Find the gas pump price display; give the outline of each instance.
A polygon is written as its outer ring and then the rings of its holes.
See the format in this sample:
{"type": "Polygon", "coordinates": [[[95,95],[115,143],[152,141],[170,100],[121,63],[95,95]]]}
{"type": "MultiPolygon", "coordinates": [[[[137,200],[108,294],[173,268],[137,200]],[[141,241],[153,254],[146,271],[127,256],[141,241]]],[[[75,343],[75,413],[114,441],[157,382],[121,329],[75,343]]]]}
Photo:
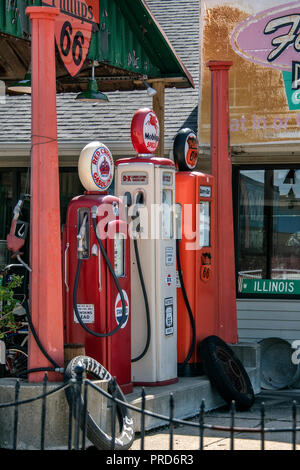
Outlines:
{"type": "Polygon", "coordinates": [[[125,235],[121,233],[119,233],[114,235],[114,270],[117,277],[121,277],[124,276],[125,272],[124,268],[125,266],[124,257],[125,253],[124,252],[125,235]]]}

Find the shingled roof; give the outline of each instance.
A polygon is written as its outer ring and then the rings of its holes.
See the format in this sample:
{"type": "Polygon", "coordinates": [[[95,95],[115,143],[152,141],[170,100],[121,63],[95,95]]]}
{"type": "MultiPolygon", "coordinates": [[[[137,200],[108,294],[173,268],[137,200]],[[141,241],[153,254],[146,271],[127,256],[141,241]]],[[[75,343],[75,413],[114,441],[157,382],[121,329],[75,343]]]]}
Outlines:
{"type": "MultiPolygon", "coordinates": [[[[171,149],[173,140],[178,130],[184,127],[189,127],[197,133],[199,69],[199,0],[147,0],[149,7],[161,26],[175,50],[194,80],[195,88],[181,89],[170,88],[165,90],[165,146],[167,151],[171,149]]],[[[75,101],[75,94],[57,94],[58,143],[63,146],[81,144],[95,140],[99,140],[109,145],[113,153],[119,148],[123,148],[125,152],[132,150],[130,139],[130,126],[132,117],[135,111],[141,107],[152,107],[152,102],[145,91],[140,91],[107,93],[109,103],[92,104],[75,101]]],[[[30,147],[31,115],[31,96],[22,96],[6,96],[5,104],[0,104],[1,113],[0,126],[0,150],[8,142],[10,146],[23,144],[30,147]]]]}

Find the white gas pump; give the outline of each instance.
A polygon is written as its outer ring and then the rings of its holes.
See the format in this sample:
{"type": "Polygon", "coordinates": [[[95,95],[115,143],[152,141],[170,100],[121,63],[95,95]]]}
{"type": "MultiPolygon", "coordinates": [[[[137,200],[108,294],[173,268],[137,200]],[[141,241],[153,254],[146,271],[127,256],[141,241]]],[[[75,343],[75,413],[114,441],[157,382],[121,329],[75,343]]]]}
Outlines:
{"type": "Polygon", "coordinates": [[[132,383],[137,384],[165,385],[177,381],[177,304],[176,281],[176,250],[174,209],[175,205],[175,166],[173,161],[165,158],[158,158],[153,155],[159,143],[159,124],[155,113],[146,107],[137,111],[133,118],[131,128],[132,143],[137,153],[137,157],[120,159],[115,162],[115,193],[127,201],[129,230],[131,238],[131,291],[132,383]]]}

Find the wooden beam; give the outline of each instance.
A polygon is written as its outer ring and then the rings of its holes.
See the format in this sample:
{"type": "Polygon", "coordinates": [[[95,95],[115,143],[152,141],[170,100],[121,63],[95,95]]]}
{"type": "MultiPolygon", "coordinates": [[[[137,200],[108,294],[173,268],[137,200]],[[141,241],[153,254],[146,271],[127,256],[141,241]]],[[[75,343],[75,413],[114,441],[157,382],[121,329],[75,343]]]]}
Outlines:
{"type": "Polygon", "coordinates": [[[157,92],[153,97],[153,109],[159,121],[160,127],[160,141],[156,153],[157,156],[162,157],[164,156],[164,131],[165,109],[165,85],[164,81],[157,81],[153,83],[153,87],[157,92]]]}

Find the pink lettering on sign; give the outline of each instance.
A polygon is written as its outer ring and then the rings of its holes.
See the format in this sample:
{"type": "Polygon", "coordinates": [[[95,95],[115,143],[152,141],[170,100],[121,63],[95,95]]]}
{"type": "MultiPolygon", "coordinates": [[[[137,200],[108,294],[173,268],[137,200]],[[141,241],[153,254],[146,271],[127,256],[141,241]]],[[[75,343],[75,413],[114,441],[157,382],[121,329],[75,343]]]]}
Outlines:
{"type": "Polygon", "coordinates": [[[253,16],[249,17],[238,25],[233,32],[231,39],[231,44],[235,52],[242,57],[247,60],[257,64],[282,70],[292,71],[292,61],[299,61],[300,45],[300,5],[298,0],[293,2],[287,3],[263,11],[253,16]]]}

